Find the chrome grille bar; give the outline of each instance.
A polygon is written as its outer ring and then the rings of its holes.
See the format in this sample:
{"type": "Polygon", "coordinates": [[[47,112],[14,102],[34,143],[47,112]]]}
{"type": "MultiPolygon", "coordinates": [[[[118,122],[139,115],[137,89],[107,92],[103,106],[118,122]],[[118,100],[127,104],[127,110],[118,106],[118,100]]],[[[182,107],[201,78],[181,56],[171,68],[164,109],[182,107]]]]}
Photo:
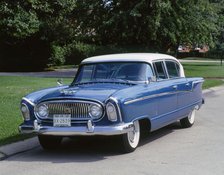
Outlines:
{"type": "Polygon", "coordinates": [[[71,114],[71,118],[75,120],[83,120],[81,119],[87,120],[91,118],[89,115],[89,107],[92,105],[89,103],[79,103],[75,102],[71,103],[65,102],[55,103],[56,102],[52,103],[47,103],[46,105],[48,106],[49,114],[48,118],[51,119],[53,119],[53,115],[56,114],[71,114]]]}
{"type": "MultiPolygon", "coordinates": [[[[71,120],[74,121],[86,121],[92,118],[91,117],[89,114],[89,112],[90,106],[94,104],[99,105],[98,103],[94,102],[87,101],[69,100],[64,100],[66,101],[60,100],[61,101],[56,100],[58,101],[49,101],[41,103],[47,105],[49,113],[47,120],[48,119],[53,120],[54,113],[55,114],[71,114],[71,120]]],[[[100,118],[103,116],[99,117],[100,118]]]]}

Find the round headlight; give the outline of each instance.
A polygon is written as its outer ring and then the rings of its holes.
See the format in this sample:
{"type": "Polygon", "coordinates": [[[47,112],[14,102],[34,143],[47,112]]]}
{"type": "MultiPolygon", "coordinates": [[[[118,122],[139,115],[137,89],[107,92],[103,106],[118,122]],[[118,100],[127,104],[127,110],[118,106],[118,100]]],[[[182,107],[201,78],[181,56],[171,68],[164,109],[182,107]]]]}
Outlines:
{"type": "Polygon", "coordinates": [[[47,105],[43,104],[41,104],[41,105],[37,107],[37,111],[36,111],[39,117],[46,118],[47,117],[49,112],[48,109],[47,105]]]}
{"type": "Polygon", "coordinates": [[[94,105],[96,104],[92,105],[91,105],[89,110],[89,114],[93,119],[97,119],[101,117],[103,112],[102,107],[99,105],[94,105]]]}
{"type": "Polygon", "coordinates": [[[30,120],[30,113],[28,108],[26,104],[22,103],[24,104],[21,104],[21,110],[24,120],[26,121],[30,120]]]}

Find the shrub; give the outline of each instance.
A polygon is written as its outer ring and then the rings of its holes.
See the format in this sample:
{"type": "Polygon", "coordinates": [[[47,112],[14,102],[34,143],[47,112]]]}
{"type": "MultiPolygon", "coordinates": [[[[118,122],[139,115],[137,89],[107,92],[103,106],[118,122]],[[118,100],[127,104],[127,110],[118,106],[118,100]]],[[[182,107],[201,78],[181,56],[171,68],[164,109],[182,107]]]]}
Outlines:
{"type": "Polygon", "coordinates": [[[154,52],[156,51],[148,47],[140,46],[127,46],[109,45],[105,46],[101,45],[87,44],[80,42],[75,42],[69,45],[69,47],[70,53],[66,59],[66,64],[80,64],[81,61],[86,58],[92,56],[108,54],[123,53],[145,52],[154,52]]]}
{"type": "Polygon", "coordinates": [[[61,46],[53,44],[51,47],[51,57],[49,58],[51,66],[52,65],[63,65],[65,62],[65,58],[68,53],[68,49],[64,46],[61,46]]]}

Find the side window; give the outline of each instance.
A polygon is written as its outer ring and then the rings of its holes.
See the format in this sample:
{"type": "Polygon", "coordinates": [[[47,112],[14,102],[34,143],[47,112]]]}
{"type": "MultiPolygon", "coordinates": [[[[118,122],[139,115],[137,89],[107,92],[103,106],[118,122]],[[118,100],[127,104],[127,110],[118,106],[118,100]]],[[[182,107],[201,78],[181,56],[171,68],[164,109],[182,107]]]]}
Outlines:
{"type": "Polygon", "coordinates": [[[176,63],[172,61],[166,61],[166,65],[168,73],[170,78],[174,78],[179,77],[179,65],[176,63]]]}
{"type": "Polygon", "coordinates": [[[157,79],[166,79],[167,78],[166,75],[163,63],[162,61],[158,62],[153,63],[153,65],[156,75],[157,79]]]}

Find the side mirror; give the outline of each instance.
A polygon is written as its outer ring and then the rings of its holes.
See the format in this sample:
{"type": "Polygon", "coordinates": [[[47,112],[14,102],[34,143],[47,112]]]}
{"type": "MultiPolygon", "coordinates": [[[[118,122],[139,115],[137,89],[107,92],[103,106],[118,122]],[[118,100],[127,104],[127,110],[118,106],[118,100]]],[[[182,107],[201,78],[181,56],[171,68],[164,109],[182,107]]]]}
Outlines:
{"type": "Polygon", "coordinates": [[[148,77],[148,83],[153,82],[155,82],[157,80],[156,77],[157,76],[151,76],[153,77],[148,77]]]}
{"type": "Polygon", "coordinates": [[[61,78],[57,80],[58,87],[59,86],[63,86],[63,79],[61,78]]]}

